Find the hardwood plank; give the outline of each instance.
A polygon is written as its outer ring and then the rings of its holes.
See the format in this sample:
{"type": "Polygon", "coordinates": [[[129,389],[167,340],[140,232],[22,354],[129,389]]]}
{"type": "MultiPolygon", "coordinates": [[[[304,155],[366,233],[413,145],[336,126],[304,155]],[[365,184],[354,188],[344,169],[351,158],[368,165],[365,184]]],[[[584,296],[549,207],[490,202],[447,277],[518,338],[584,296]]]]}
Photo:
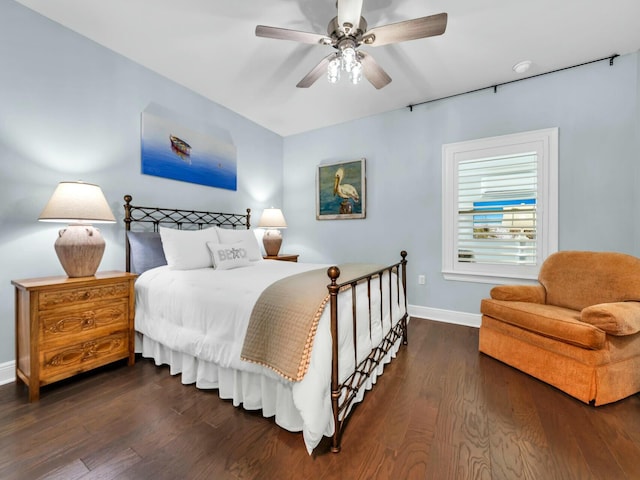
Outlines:
{"type": "Polygon", "coordinates": [[[598,408],[600,414],[596,416],[590,415],[593,429],[598,432],[604,444],[608,446],[611,454],[625,474],[628,479],[640,478],[640,464],[637,460],[640,456],[640,440],[638,436],[640,429],[640,415],[636,414],[640,411],[640,400],[637,395],[620,402],[598,408]],[[636,415],[630,417],[626,413],[630,412],[632,404],[635,404],[636,415]]]}
{"type": "Polygon", "coordinates": [[[537,386],[537,380],[533,379],[531,386],[536,402],[536,406],[539,412],[541,422],[553,454],[554,470],[568,479],[594,478],[593,473],[589,470],[586,460],[576,439],[567,427],[567,419],[576,411],[578,400],[563,398],[565,394],[541,383],[537,386]]]}
{"type": "Polygon", "coordinates": [[[129,470],[134,465],[141,461],[141,457],[131,448],[126,448],[112,457],[107,459],[98,466],[86,474],[80,477],[80,479],[105,480],[119,479],[125,471],[129,470]]]}
{"type": "Polygon", "coordinates": [[[81,460],[78,459],[68,464],[48,472],[37,478],[49,480],[74,480],[82,478],[88,471],[88,470],[81,460]]]}
{"type": "Polygon", "coordinates": [[[434,428],[438,412],[429,401],[423,398],[419,398],[415,400],[414,409],[412,409],[411,420],[405,434],[401,447],[397,449],[397,455],[394,462],[391,475],[382,478],[427,478],[427,472],[430,459],[430,451],[434,436],[434,428]]]}
{"type": "Polygon", "coordinates": [[[593,428],[592,418],[586,410],[590,407],[585,405],[583,409],[568,419],[568,428],[576,439],[585,458],[590,471],[594,473],[596,477],[606,475],[612,478],[625,478],[625,473],[621,467],[611,449],[603,439],[597,429],[593,428]],[[589,443],[584,441],[587,435],[590,439],[589,443]]]}
{"type": "Polygon", "coordinates": [[[44,475],[48,472],[53,472],[74,462],[64,455],[67,450],[81,444],[89,444],[92,436],[80,425],[59,425],[54,427],[49,427],[41,431],[36,429],[20,433],[11,443],[2,445],[0,477],[4,479],[19,478],[37,478],[44,475]]]}
{"type": "MultiPolygon", "coordinates": [[[[436,439],[432,447],[427,478],[457,479],[476,478],[488,478],[487,455],[487,436],[478,435],[476,426],[471,420],[476,416],[475,405],[468,406],[465,398],[468,387],[465,383],[467,366],[471,349],[469,345],[470,340],[462,329],[450,326],[451,334],[444,338],[440,348],[447,352],[443,357],[448,358],[441,379],[441,397],[435,434],[436,439]]],[[[480,431],[484,421],[481,414],[480,431]]]]}
{"type": "Polygon", "coordinates": [[[548,471],[553,471],[553,463],[544,432],[535,405],[527,387],[528,382],[535,380],[489,357],[483,355],[480,359],[480,366],[486,385],[485,394],[487,401],[487,412],[491,445],[491,457],[492,470],[496,479],[514,479],[518,478],[533,479],[544,478],[548,471]]]}

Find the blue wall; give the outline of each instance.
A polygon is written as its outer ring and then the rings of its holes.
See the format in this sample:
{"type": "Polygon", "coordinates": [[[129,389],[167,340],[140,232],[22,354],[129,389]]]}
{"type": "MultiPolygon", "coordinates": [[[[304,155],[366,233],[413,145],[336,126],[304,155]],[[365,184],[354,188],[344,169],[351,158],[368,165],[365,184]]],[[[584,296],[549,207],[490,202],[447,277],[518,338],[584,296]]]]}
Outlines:
{"type": "Polygon", "coordinates": [[[386,263],[395,260],[402,249],[409,251],[409,302],[414,306],[478,314],[480,301],[493,285],[444,280],[441,273],[442,253],[441,149],[443,144],[550,127],[559,127],[559,249],[611,250],[640,255],[638,196],[640,160],[638,133],[639,58],[638,53],[617,58],[613,66],[604,61],[499,87],[496,94],[491,89],[417,106],[414,110],[404,109],[285,138],[284,151],[284,211],[290,228],[285,233],[290,251],[302,251],[304,261],[327,261],[369,260],[381,257],[386,263]],[[367,160],[367,219],[361,220],[316,221],[314,200],[315,171],[318,164],[362,158],[367,160]],[[417,285],[418,274],[426,275],[426,285],[417,285]]]}
{"type": "Polygon", "coordinates": [[[282,138],[236,114],[11,1],[1,1],[0,6],[0,283],[0,364],[14,359],[14,294],[9,280],[15,279],[64,274],[53,249],[53,244],[62,225],[39,223],[37,219],[57,184],[64,180],[82,180],[100,185],[119,223],[99,226],[107,244],[100,270],[124,269],[124,231],[122,221],[123,195],[131,193],[138,204],[242,212],[248,207],[254,211],[255,224],[263,208],[282,203],[282,138]],[[238,191],[231,191],[175,181],[141,174],[140,157],[141,112],[152,102],[172,111],[172,120],[206,132],[224,130],[237,149],[238,191]]]}

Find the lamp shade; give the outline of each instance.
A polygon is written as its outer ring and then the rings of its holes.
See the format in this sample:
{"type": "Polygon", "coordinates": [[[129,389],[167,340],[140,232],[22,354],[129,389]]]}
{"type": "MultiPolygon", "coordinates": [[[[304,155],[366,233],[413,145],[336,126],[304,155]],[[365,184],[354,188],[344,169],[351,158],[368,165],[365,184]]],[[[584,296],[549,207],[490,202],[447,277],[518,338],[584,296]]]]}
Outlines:
{"type": "Polygon", "coordinates": [[[259,222],[258,227],[263,228],[286,228],[287,226],[285,219],[281,210],[276,208],[268,208],[264,210],[259,222]]]}
{"type": "Polygon", "coordinates": [[[115,218],[100,187],[96,185],[82,182],[60,182],[56,189],[39,217],[40,221],[72,223],[76,222],[97,223],[115,223],[115,218]]]}
{"type": "Polygon", "coordinates": [[[101,261],[105,248],[105,242],[98,229],[94,228],[90,223],[115,223],[115,218],[102,191],[99,186],[82,182],[61,182],[56,189],[39,217],[40,221],[70,223],[68,227],[60,230],[54,246],[61,264],[69,277],[85,277],[94,275],[101,261]]]}
{"type": "Polygon", "coordinates": [[[277,257],[282,243],[282,237],[280,232],[278,229],[287,227],[285,219],[281,210],[276,208],[268,208],[264,210],[257,227],[268,229],[263,236],[263,242],[266,253],[268,257],[277,257]]]}

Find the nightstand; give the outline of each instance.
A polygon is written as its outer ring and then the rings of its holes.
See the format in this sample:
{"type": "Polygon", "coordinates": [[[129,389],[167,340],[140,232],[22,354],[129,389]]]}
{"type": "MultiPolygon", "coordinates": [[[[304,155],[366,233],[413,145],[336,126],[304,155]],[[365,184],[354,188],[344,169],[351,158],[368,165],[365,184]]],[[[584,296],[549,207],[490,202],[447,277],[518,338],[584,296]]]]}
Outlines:
{"type": "Polygon", "coordinates": [[[124,272],[98,272],[92,277],[71,278],[62,276],[17,280],[11,282],[15,287],[16,381],[20,380],[26,384],[29,390],[29,401],[38,401],[40,387],[121,359],[128,359],[128,364],[133,365],[135,361],[134,310],[134,282],[137,275],[124,272]]]}
{"type": "Polygon", "coordinates": [[[292,262],[297,262],[298,260],[299,255],[297,254],[280,254],[276,256],[263,255],[264,260],[265,259],[272,260],[287,261],[292,262]]]}

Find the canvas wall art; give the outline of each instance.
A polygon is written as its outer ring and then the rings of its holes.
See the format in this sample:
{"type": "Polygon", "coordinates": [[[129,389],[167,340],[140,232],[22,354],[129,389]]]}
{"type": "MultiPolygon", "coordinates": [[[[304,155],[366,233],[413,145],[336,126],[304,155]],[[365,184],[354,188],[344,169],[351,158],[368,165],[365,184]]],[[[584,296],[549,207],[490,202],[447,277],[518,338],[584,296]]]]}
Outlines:
{"type": "Polygon", "coordinates": [[[321,165],[317,167],[316,184],[316,218],[320,220],[347,219],[355,219],[366,218],[366,189],[365,158],[358,160],[321,165]]]}
{"type": "Polygon", "coordinates": [[[142,173],[187,182],[237,191],[237,154],[235,145],[220,136],[206,134],[173,121],[166,116],[147,109],[142,113],[141,159],[142,173]]]}

